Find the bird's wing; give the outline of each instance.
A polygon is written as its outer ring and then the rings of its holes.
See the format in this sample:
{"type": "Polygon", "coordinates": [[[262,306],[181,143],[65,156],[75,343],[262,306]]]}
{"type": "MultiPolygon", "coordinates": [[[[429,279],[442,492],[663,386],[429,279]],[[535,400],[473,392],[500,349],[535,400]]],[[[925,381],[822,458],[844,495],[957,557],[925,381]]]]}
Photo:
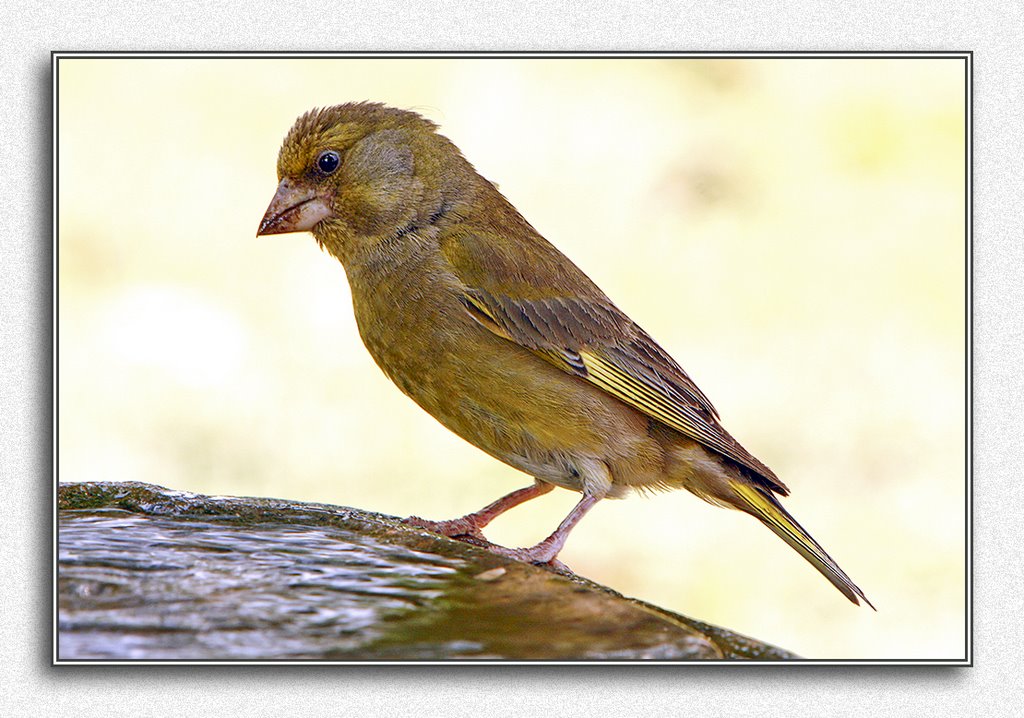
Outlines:
{"type": "Polygon", "coordinates": [[[598,297],[583,299],[559,296],[523,300],[492,293],[479,287],[468,287],[461,298],[468,312],[493,333],[527,348],[564,371],[582,378],[636,409],[754,472],[773,490],[784,495],[789,492],[771,470],[747,451],[719,424],[716,410],[688,375],[650,336],[611,303],[598,297]]]}

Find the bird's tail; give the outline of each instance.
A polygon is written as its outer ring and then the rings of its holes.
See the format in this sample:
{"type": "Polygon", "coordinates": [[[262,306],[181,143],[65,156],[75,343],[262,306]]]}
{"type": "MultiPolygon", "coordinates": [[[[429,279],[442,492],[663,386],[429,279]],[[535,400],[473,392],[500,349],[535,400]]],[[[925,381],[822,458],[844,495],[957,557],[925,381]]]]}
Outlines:
{"type": "Polygon", "coordinates": [[[737,507],[753,515],[787,543],[824,575],[836,588],[855,604],[859,605],[861,599],[874,610],[877,610],[861,591],[837,564],[797,521],[791,516],[773,496],[753,485],[745,482],[729,481],[738,498],[737,507]]]}

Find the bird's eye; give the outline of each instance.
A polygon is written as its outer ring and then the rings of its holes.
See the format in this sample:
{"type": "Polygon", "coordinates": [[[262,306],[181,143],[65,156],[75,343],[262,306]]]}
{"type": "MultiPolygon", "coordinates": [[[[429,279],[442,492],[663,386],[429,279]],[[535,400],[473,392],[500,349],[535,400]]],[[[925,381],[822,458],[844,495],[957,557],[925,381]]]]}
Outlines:
{"type": "Polygon", "coordinates": [[[322,152],[317,158],[316,163],[317,167],[323,174],[328,175],[336,171],[340,163],[340,158],[337,152],[331,150],[322,152]]]}

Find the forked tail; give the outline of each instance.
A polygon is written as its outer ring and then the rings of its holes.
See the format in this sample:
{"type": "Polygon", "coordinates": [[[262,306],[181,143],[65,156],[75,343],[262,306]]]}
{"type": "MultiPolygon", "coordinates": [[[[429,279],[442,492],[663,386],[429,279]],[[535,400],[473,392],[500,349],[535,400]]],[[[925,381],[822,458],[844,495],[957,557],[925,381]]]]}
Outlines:
{"type": "Polygon", "coordinates": [[[731,484],[739,500],[738,507],[748,512],[757,518],[807,560],[853,603],[859,605],[859,598],[873,609],[877,610],[861,591],[837,564],[809,534],[782,506],[773,496],[751,484],[732,481],[731,484]]]}

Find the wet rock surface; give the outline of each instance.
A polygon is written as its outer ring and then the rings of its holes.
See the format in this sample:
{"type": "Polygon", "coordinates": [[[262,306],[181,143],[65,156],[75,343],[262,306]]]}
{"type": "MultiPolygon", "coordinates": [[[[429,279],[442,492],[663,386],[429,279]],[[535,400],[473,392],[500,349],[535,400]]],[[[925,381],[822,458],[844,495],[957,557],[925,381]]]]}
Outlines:
{"type": "Polygon", "coordinates": [[[474,546],[403,525],[395,518],[342,507],[274,500],[203,496],[133,482],[62,484],[58,491],[58,660],[253,660],[422,661],[493,659],[526,660],[669,660],[797,658],[782,649],[633,600],[578,576],[512,561],[474,546]]]}

